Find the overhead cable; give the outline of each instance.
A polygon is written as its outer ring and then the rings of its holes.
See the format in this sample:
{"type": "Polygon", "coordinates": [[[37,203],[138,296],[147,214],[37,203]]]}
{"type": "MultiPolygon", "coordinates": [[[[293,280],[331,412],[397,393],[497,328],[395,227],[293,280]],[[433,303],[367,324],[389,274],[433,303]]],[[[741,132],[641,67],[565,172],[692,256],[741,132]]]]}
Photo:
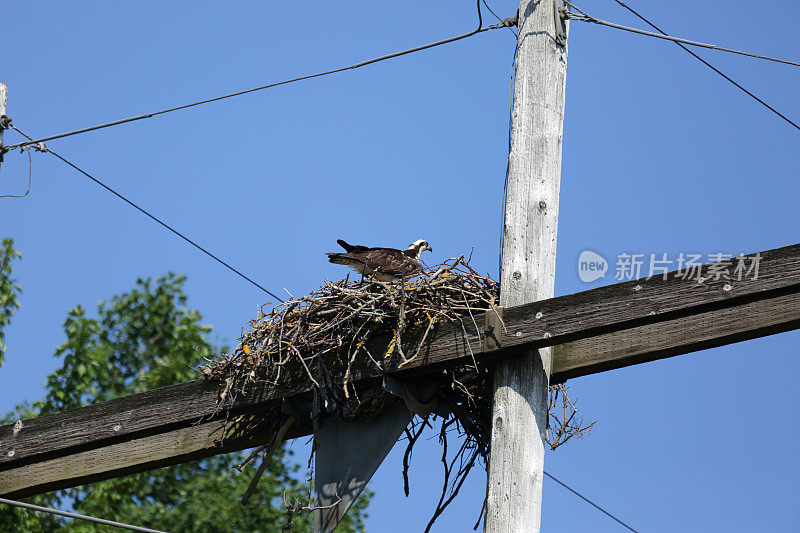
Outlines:
{"type": "Polygon", "coordinates": [[[0,498],[0,503],[45,513],[53,514],[70,518],[82,520],[95,523],[144,533],[166,533],[164,531],[142,527],[90,516],[51,508],[36,505],[18,501],[0,498]]]}
{"type": "Polygon", "coordinates": [[[592,23],[643,35],[697,47],[701,47],[745,56],[800,67],[800,63],[793,61],[776,58],[739,50],[722,47],[715,45],[681,38],[668,35],[664,33],[655,33],[631,27],[625,26],[599,19],[587,14],[572,4],[569,4],[581,13],[581,15],[570,15],[570,20],[574,20],[592,23]]]}
{"type": "Polygon", "coordinates": [[[576,490],[572,488],[550,474],[546,471],[544,471],[544,475],[548,477],[580,498],[588,503],[614,520],[629,530],[634,533],[638,533],[638,531],[633,528],[606,510],[584,496],[576,490]]]}
{"type": "Polygon", "coordinates": [[[349,70],[357,69],[371,64],[395,58],[461,40],[489,30],[510,27],[515,24],[515,19],[507,19],[496,24],[484,27],[480,26],[476,29],[467,33],[409,49],[385,55],[350,65],[326,71],[297,77],[219,96],[143,114],[80,129],[27,141],[4,147],[9,150],[25,146],[53,140],[97,130],[145,119],[209,103],[310,79],[329,75],[349,70]]]}
{"type": "MultiPolygon", "coordinates": [[[[746,88],[721,71],[716,67],[683,44],[679,42],[674,43],[699,61],[729,82],[756,101],[799,131],[800,131],[800,125],[790,119],[782,113],[746,88]]],[[[613,0],[618,4],[633,14],[641,20],[663,35],[668,34],[649,20],[622,1],[620,0],[613,0]]],[[[570,2],[568,2],[570,6],[583,13],[580,9],[570,2]]]]}
{"type": "MultiPolygon", "coordinates": [[[[171,226],[124,196],[120,193],[51,149],[47,148],[42,142],[36,143],[37,151],[48,152],[66,164],[90,179],[100,186],[140,212],[216,261],[280,302],[284,304],[284,300],[255,281],[234,267],[171,226]]],[[[24,136],[30,139],[31,137],[12,125],[11,127],[24,136]]]]}

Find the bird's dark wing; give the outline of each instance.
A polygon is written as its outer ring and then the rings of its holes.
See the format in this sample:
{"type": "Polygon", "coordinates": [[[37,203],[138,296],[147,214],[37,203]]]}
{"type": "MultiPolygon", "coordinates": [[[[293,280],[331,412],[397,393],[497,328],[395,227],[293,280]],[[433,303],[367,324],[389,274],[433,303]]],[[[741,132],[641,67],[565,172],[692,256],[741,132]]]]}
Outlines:
{"type": "Polygon", "coordinates": [[[362,255],[364,262],[368,267],[379,272],[397,277],[412,275],[422,269],[422,265],[418,262],[404,253],[404,251],[390,248],[379,248],[363,252],[362,255]]]}
{"type": "Polygon", "coordinates": [[[363,252],[368,251],[374,249],[374,248],[367,247],[362,245],[353,245],[348,243],[342,239],[338,239],[337,242],[339,245],[349,253],[352,252],[363,252]]]}
{"type": "Polygon", "coordinates": [[[351,266],[363,273],[377,272],[395,277],[410,276],[420,271],[423,267],[419,262],[410,257],[400,250],[389,248],[364,248],[360,249],[353,247],[352,251],[345,253],[328,253],[329,262],[351,266]]]}

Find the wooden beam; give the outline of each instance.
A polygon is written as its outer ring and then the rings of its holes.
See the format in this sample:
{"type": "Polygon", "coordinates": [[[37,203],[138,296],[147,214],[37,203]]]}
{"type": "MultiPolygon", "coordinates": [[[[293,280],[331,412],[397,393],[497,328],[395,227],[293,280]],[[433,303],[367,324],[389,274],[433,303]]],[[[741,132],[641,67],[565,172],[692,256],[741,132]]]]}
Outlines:
{"type": "MultiPolygon", "coordinates": [[[[562,380],[573,375],[582,375],[682,354],[800,328],[800,293],[737,307],[720,321],[719,314],[713,312],[593,337],[555,346],[554,362],[555,378],[562,380]],[[720,337],[709,327],[714,324],[720,337]]],[[[0,472],[0,495],[17,498],[167,466],[255,446],[267,440],[269,434],[262,434],[261,439],[227,438],[223,447],[218,446],[215,436],[220,427],[219,422],[211,422],[174,431],[32,464],[0,472]]],[[[309,434],[311,428],[296,428],[293,438],[309,434]]]]}
{"type": "Polygon", "coordinates": [[[800,292],[787,295],[734,306],[724,310],[712,311],[560,344],[555,347],[554,382],[562,382],[568,379],[689,353],[793,330],[800,329],[800,292]]]}
{"type": "MultiPolygon", "coordinates": [[[[479,336],[471,327],[465,336],[460,325],[441,328],[418,358],[399,370],[397,362],[390,370],[392,374],[411,376],[471,360],[469,345],[476,357],[490,363],[531,347],[555,346],[552,380],[556,381],[800,328],[800,244],[761,253],[758,279],[737,281],[682,280],[672,272],[667,279],[634,280],[505,310],[503,318],[508,330],[502,337],[503,351],[482,354],[479,336]]],[[[17,470],[32,465],[129,442],[148,447],[146,438],[163,435],[152,442],[185,442],[172,451],[165,445],[156,460],[161,467],[212,454],[202,437],[188,439],[194,430],[201,434],[200,418],[209,424],[216,418],[217,386],[198,380],[66,411],[0,427],[0,493],[6,493],[6,480],[17,470]]],[[[307,382],[296,380],[274,389],[261,389],[237,400],[231,415],[256,414],[275,408],[276,399],[308,390],[307,382]]],[[[93,480],[150,468],[153,463],[144,459],[127,461],[122,453],[92,467],[93,480]]],[[[41,486],[72,486],[63,478],[80,479],[76,471],[52,468],[49,481],[37,478],[41,486]]],[[[363,366],[357,373],[359,381],[380,376],[371,366],[363,366]]],[[[249,447],[244,439],[238,448],[235,440],[229,443],[231,450],[249,447]]]]}
{"type": "MultiPolygon", "coordinates": [[[[8,497],[18,499],[41,493],[123,476],[205,458],[224,453],[255,447],[270,442],[272,434],[265,431],[255,431],[245,435],[233,435],[222,440],[223,428],[219,421],[195,425],[174,431],[119,443],[57,458],[34,463],[0,473],[0,493],[8,497]]],[[[310,433],[312,428],[297,424],[286,438],[296,438],[310,433]]]]}

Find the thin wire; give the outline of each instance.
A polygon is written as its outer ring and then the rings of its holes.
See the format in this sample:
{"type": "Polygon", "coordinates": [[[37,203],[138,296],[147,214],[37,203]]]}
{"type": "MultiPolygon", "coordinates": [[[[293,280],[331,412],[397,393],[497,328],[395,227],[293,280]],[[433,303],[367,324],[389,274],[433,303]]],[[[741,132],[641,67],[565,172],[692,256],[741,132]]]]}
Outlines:
{"type": "Polygon", "coordinates": [[[572,4],[569,4],[581,13],[583,17],[570,16],[572,20],[588,22],[643,35],[693,46],[706,48],[745,56],[760,59],[796,66],[800,66],[798,62],[765,56],[749,52],[726,48],[711,44],[675,37],[662,33],[655,33],[635,28],[625,26],[599,19],[587,14],[572,4]]]}
{"type": "MultiPolygon", "coordinates": [[[[284,304],[284,300],[235,268],[186,236],[147,211],[98,179],[82,169],[59,154],[41,144],[39,144],[39,150],[48,152],[66,164],[87,177],[106,190],[151,219],[213,259],[238,275],[280,302],[284,304]]],[[[32,138],[14,126],[10,126],[14,129],[29,139],[32,138]]]]}
{"type": "Polygon", "coordinates": [[[482,27],[482,20],[480,10],[480,0],[478,0],[478,7],[479,25],[477,29],[467,33],[420,46],[367,60],[351,65],[313,74],[306,75],[253,88],[198,101],[145,114],[130,117],[102,124],[24,142],[5,147],[10,149],[71,136],[153,117],[164,114],[230,98],[279,86],[359,68],[375,63],[395,58],[461,40],[489,30],[509,27],[513,24],[513,20],[509,19],[493,25],[482,27]]]}
{"type": "MultiPolygon", "coordinates": [[[[750,91],[741,85],[683,44],[676,42],[677,47],[678,46],[719,75],[725,79],[766,108],[795,128],[800,131],[800,126],[750,91]]],[[[633,14],[638,18],[663,35],[667,35],[667,33],[636,11],[620,0],[613,0],[618,4],[633,14]]],[[[570,6],[575,7],[571,2],[570,6]]]]}
{"type": "MultiPolygon", "coordinates": [[[[487,8],[487,9],[495,18],[499,22],[503,22],[503,18],[502,20],[492,9],[486,1],[487,0],[482,0],[483,5],[487,8]]],[[[519,37],[517,33],[511,26],[507,26],[508,28],[512,33],[515,37],[519,37]]]]}
{"type": "Polygon", "coordinates": [[[115,527],[128,530],[147,533],[166,533],[162,531],[123,523],[94,517],[66,511],[45,507],[3,498],[0,498],[0,503],[19,507],[41,512],[49,513],[67,517],[115,527]]]}
{"type": "Polygon", "coordinates": [[[32,169],[32,160],[30,150],[26,150],[29,158],[29,163],[28,182],[27,189],[25,193],[21,195],[16,195],[8,194],[0,195],[0,198],[22,198],[26,197],[29,193],[31,189],[32,169]]]}
{"type": "Polygon", "coordinates": [[[624,522],[578,492],[550,474],[546,471],[544,471],[544,475],[548,477],[580,498],[620,524],[632,532],[637,533],[639,532],[624,522]]]}

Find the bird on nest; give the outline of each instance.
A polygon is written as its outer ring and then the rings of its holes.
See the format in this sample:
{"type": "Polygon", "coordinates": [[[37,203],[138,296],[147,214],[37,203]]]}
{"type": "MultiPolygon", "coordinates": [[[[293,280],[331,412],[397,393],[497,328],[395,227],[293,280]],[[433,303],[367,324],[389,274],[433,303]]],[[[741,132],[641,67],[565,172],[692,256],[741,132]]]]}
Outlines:
{"type": "Polygon", "coordinates": [[[349,266],[365,276],[370,276],[382,282],[394,281],[400,278],[408,278],[420,272],[424,268],[420,261],[420,257],[423,251],[433,251],[426,240],[420,239],[414,242],[405,250],[382,247],[369,247],[361,245],[352,245],[339,238],[336,242],[344,249],[345,253],[335,252],[326,254],[331,263],[349,266]]]}

